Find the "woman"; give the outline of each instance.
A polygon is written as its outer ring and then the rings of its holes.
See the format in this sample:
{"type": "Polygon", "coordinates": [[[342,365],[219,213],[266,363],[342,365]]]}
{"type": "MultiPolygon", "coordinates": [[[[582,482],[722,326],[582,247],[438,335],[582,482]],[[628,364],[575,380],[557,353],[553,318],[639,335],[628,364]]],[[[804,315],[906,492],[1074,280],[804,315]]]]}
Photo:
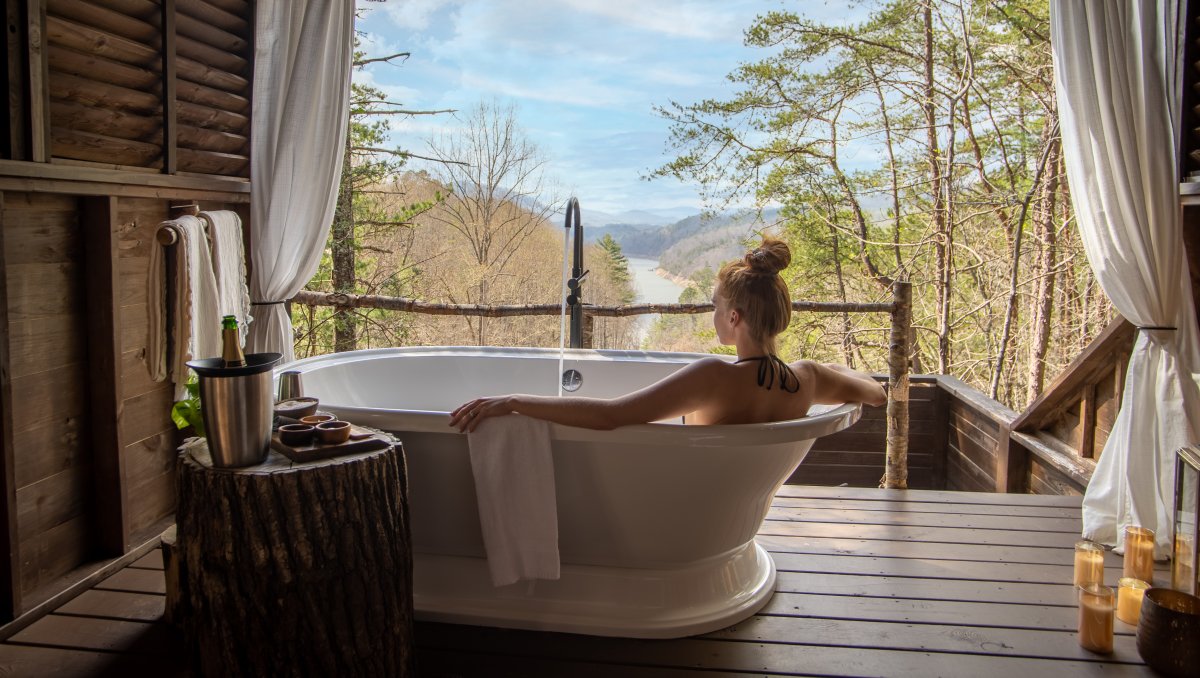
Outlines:
{"type": "Polygon", "coordinates": [[[727,263],[719,272],[713,296],[714,310],[713,321],[720,344],[736,346],[738,361],[731,363],[714,356],[697,360],[660,381],[632,393],[612,399],[518,395],[477,398],[452,411],[449,425],[471,432],[487,417],[516,413],[565,425],[605,430],[631,424],[645,423],[684,416],[689,424],[747,424],[802,418],[813,404],[860,403],[879,406],[887,400],[883,387],[869,376],[838,365],[802,360],[787,364],[777,357],[775,338],[790,325],[791,301],[787,286],[779,274],[790,262],[790,251],[785,242],[765,237],[761,245],[738,261],[727,263]]]}

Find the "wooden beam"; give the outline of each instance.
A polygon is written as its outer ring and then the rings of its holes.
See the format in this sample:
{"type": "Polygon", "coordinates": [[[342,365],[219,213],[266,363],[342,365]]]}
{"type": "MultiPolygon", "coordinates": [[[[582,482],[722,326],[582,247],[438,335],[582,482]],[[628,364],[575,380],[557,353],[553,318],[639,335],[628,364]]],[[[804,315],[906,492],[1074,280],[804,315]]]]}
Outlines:
{"type": "MultiPolygon", "coordinates": [[[[0,160],[0,177],[13,177],[43,179],[70,182],[94,182],[114,184],[114,193],[117,188],[152,187],[201,192],[234,193],[245,193],[241,200],[249,200],[250,183],[243,178],[207,177],[182,177],[163,175],[156,172],[147,173],[54,164],[37,164],[25,162],[0,160]]],[[[221,198],[208,198],[198,196],[202,199],[224,200],[221,198]]],[[[58,192],[71,192],[67,190],[58,192]]]]}
{"type": "Polygon", "coordinates": [[[1067,404],[1072,398],[1077,396],[1079,387],[1086,382],[1095,380],[1095,376],[1110,369],[1113,354],[1126,349],[1126,344],[1131,344],[1134,333],[1134,326],[1122,317],[1118,316],[1061,372],[1040,397],[1028,406],[1012,423],[1013,430],[1030,431],[1042,428],[1058,408],[1067,404]]]}
{"type": "MultiPolygon", "coordinates": [[[[0,506],[0,545],[6,548],[8,558],[0,558],[0,619],[7,621],[14,619],[20,611],[20,557],[17,524],[14,439],[13,432],[13,393],[12,388],[8,320],[8,310],[7,265],[0,273],[0,458],[0,473],[2,482],[3,496],[0,506]]],[[[0,264],[6,263],[4,243],[7,227],[4,209],[4,196],[0,192],[0,264]]]]}
{"type": "Polygon", "coordinates": [[[162,100],[163,142],[162,147],[163,173],[170,175],[177,171],[177,118],[178,109],[176,79],[176,20],[175,0],[163,0],[161,9],[162,17],[160,32],[162,37],[162,100]]]}
{"type": "MultiPolygon", "coordinates": [[[[405,311],[437,315],[450,315],[494,317],[561,315],[560,303],[517,305],[447,304],[421,301],[409,298],[398,297],[317,292],[302,290],[290,300],[296,303],[317,306],[327,306],[405,311]]],[[[648,314],[699,314],[713,312],[713,303],[676,303],[672,304],[634,304],[618,306],[596,306],[584,304],[586,313],[596,317],[623,317],[648,314]]],[[[859,303],[792,301],[793,310],[819,312],[890,312],[894,305],[890,303],[859,303]]]]}
{"type": "Polygon", "coordinates": [[[122,412],[121,336],[117,198],[113,196],[83,198],[81,205],[81,219],[85,256],[85,285],[86,289],[91,419],[90,429],[95,471],[95,516],[97,528],[97,541],[104,555],[118,556],[128,551],[130,527],[121,422],[122,412]]]}
{"type": "Polygon", "coordinates": [[[50,157],[50,142],[49,77],[46,44],[46,10],[44,0],[27,0],[26,13],[28,42],[27,47],[28,120],[29,138],[28,143],[30,161],[37,162],[47,162],[50,157]]]}

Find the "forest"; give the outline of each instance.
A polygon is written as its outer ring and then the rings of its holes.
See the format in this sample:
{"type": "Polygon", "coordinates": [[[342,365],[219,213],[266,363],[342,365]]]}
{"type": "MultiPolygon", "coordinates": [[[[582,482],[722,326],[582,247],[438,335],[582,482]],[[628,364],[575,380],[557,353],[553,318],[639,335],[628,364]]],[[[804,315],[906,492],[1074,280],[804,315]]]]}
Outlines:
{"type": "MultiPolygon", "coordinates": [[[[955,376],[1020,410],[1114,317],[1110,304],[1092,276],[1074,224],[1062,158],[1045,0],[897,0],[875,3],[867,20],[848,26],[809,21],[798,11],[770,11],[745,28],[745,41],[762,55],[726,75],[738,88],[732,97],[691,102],[664,101],[656,110],[671,124],[670,154],[646,179],[698,183],[714,213],[748,201],[770,216],[765,229],[790,243],[794,260],[785,273],[795,300],[886,301],[894,280],[912,281],[914,299],[913,370],[955,376]]],[[[515,110],[489,102],[456,114],[468,121],[464,132],[430,140],[428,151],[385,149],[391,117],[447,114],[406,110],[369,88],[355,85],[341,194],[325,262],[309,290],[384,295],[456,304],[555,304],[560,298],[563,230],[556,214],[566,196],[557,196],[544,159],[520,129],[515,110]]],[[[483,319],[292,304],[298,356],[368,347],[419,344],[558,345],[558,316],[483,319]]],[[[885,372],[888,317],[797,314],[781,346],[783,357],[834,361],[885,372]]],[[[717,351],[707,316],[665,316],[642,338],[631,319],[597,319],[595,347],[717,351]]],[[[589,248],[588,304],[627,304],[634,296],[620,246],[612,237],[589,248]]],[[[696,271],[681,301],[708,301],[715,266],[696,271]]]]}

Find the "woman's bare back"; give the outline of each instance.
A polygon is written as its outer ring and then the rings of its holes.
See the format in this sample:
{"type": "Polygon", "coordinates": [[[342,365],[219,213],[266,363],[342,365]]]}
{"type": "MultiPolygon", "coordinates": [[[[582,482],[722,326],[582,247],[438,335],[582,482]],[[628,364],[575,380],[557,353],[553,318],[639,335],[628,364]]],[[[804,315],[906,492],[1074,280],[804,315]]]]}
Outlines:
{"type": "Polygon", "coordinates": [[[687,424],[745,424],[787,420],[804,417],[812,403],[812,381],[808,361],[799,361],[787,366],[793,374],[785,377],[778,373],[783,364],[772,365],[776,372],[773,379],[764,379],[764,384],[760,386],[759,377],[762,364],[756,360],[722,364],[721,368],[712,370],[714,397],[685,419],[687,424]]]}

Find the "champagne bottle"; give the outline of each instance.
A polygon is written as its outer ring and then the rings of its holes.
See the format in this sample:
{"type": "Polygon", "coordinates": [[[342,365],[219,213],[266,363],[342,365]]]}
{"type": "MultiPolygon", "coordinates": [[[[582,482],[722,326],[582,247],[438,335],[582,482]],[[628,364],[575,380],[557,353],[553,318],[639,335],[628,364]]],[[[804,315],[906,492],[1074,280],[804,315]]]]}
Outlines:
{"type": "Polygon", "coordinates": [[[242,367],[247,364],[241,347],[237,319],[232,315],[225,315],[222,320],[223,354],[224,363],[226,367],[242,367]]]}

